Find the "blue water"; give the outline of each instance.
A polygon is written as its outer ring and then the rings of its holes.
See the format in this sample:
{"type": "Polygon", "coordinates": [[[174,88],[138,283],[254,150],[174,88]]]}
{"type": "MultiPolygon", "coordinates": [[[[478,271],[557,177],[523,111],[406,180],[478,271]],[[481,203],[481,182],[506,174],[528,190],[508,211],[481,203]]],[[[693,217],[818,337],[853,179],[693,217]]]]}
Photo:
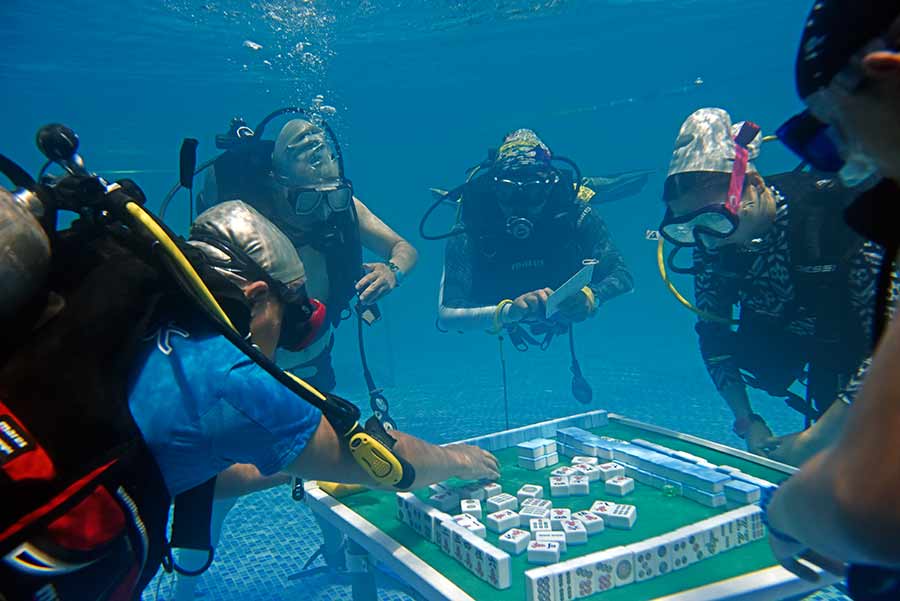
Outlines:
{"type": "MultiPolygon", "coordinates": [[[[102,173],[134,170],[154,209],[177,177],[177,150],[183,137],[199,138],[201,158],[214,154],[213,138],[237,114],[252,122],[286,103],[309,106],[317,93],[338,112],[331,120],[344,146],[348,174],[362,200],[421,251],[420,267],[383,305],[387,318],[370,332],[369,347],[376,379],[384,385],[401,428],[441,443],[498,429],[504,425],[497,344],[485,335],[440,334],[434,327],[443,244],[423,242],[416,234],[420,215],[430,201],[428,187],[453,187],[511,128],[535,128],[555,152],[575,159],[587,175],[642,168],[664,170],[681,120],[700,106],[723,106],[737,119],[753,119],[769,133],[799,105],[793,91],[793,60],[809,0],[372,0],[352,1],[122,0],[5,0],[0,8],[1,151],[35,172],[43,162],[32,141],[36,129],[48,121],[62,121],[78,131],[89,167],[102,173]]],[[[605,305],[600,316],[578,329],[581,364],[595,389],[594,405],[737,446],[729,415],[702,366],[693,328],[694,318],[669,296],[656,273],[655,246],[643,236],[662,216],[660,172],[641,195],[600,208],[636,279],[636,292],[605,305]]],[[[568,354],[562,341],[546,352],[508,353],[512,425],[583,411],[569,393],[568,354]]],[[[366,405],[352,325],[341,327],[335,356],[340,391],[366,405]]],[[[799,429],[800,419],[768,398],[756,398],[758,410],[780,434],[799,429]]],[[[795,162],[779,145],[769,145],[758,163],[763,173],[791,169],[795,162]]],[[[182,195],[166,219],[179,233],[187,231],[186,197],[182,195]]]]}

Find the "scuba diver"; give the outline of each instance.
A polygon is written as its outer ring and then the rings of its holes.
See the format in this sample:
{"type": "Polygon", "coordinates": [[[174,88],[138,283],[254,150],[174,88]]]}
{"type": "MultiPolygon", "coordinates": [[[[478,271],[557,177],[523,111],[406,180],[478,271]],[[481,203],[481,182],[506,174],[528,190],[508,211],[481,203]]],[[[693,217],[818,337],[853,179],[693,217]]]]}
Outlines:
{"type": "Polygon", "coordinates": [[[872,318],[872,302],[881,254],[876,246],[866,243],[843,223],[842,211],[851,198],[849,191],[828,175],[800,170],[762,178],[751,160],[759,155],[762,139],[759,128],[750,122],[734,124],[726,110],[704,107],[687,118],[677,138],[664,189],[665,215],[659,229],[661,237],[676,247],[668,258],[669,270],[693,275],[696,307],[679,295],[666,274],[660,240],[660,268],[672,292],[699,316],[696,326],[701,354],[713,382],[735,416],[734,432],[745,441],[749,450],[797,466],[827,445],[839,432],[854,390],[849,387],[853,375],[870,353],[868,326],[872,318]],[[753,411],[747,393],[748,385],[783,399],[807,418],[807,430],[776,439],[763,418],[753,411]],[[687,268],[676,265],[676,255],[684,248],[693,248],[693,265],[687,268]],[[806,384],[806,398],[789,390],[798,381],[806,384]],[[739,318],[733,319],[734,307],[739,307],[739,318]]]}
{"type": "Polygon", "coordinates": [[[848,223],[865,237],[878,242],[885,250],[878,286],[873,327],[876,349],[859,395],[849,409],[845,427],[836,441],[782,484],[763,504],[772,552],[783,567],[806,580],[821,581],[821,573],[814,573],[803,560],[813,557],[815,564],[845,579],[847,595],[856,601],[893,601],[900,598],[900,452],[900,377],[900,322],[896,318],[896,303],[900,297],[896,272],[900,240],[898,204],[900,200],[900,18],[900,3],[877,0],[816,0],[802,26],[795,75],[797,92],[807,109],[780,127],[778,137],[802,158],[823,171],[834,173],[861,193],[845,214],[848,223]]]}
{"type": "Polygon", "coordinates": [[[569,332],[573,364],[573,393],[580,402],[591,401],[591,390],[582,377],[574,352],[572,325],[595,315],[602,304],[633,289],[633,280],[600,215],[588,204],[595,193],[583,185],[576,165],[567,159],[556,157],[532,130],[520,129],[506,136],[501,147],[471,173],[466,183],[446,196],[458,202],[458,223],[448,235],[427,236],[423,227],[435,205],[423,217],[422,236],[433,239],[448,238],[439,299],[439,326],[446,330],[468,331],[479,330],[496,334],[506,332],[518,350],[526,350],[531,343],[546,349],[554,335],[569,332]],[[593,265],[593,276],[560,303],[558,313],[547,319],[546,308],[551,294],[587,263],[593,265]],[[558,168],[553,162],[569,163],[574,171],[558,168]]]}
{"type": "Polygon", "coordinates": [[[33,179],[19,166],[0,154],[0,169],[18,189],[0,192],[0,247],[13,251],[2,255],[2,273],[15,276],[5,280],[0,313],[5,334],[0,349],[0,494],[0,599],[121,599],[138,597],[162,563],[168,571],[181,569],[172,560],[172,547],[206,549],[211,564],[209,514],[218,472],[239,461],[249,464],[265,476],[284,471],[298,477],[404,490],[451,478],[497,478],[498,463],[492,455],[469,445],[438,447],[400,433],[389,435],[374,417],[361,427],[358,408],[278,369],[270,359],[277,347],[300,350],[316,338],[325,309],[307,293],[303,266],[292,245],[255,211],[240,204],[226,205],[198,229],[197,248],[181,242],[143,206],[144,194],[131,180],[110,183],[84,169],[75,132],[62,125],[48,125],[38,132],[39,149],[67,174],[33,179]],[[80,215],[67,229],[57,230],[57,214],[63,209],[80,215]],[[175,504],[171,542],[165,539],[171,498],[175,504]]]}
{"type": "MultiPolygon", "coordinates": [[[[308,271],[310,293],[328,306],[328,326],[334,328],[351,315],[350,307],[354,297],[358,297],[357,313],[370,324],[380,316],[375,303],[396,289],[417,264],[418,254],[412,245],[396,233],[355,196],[352,182],[346,178],[339,143],[325,121],[316,124],[299,109],[282,109],[271,114],[254,131],[237,119],[228,134],[217,138],[217,146],[227,149],[209,168],[198,202],[201,211],[226,200],[242,200],[260,211],[291,239],[308,271]],[[262,138],[265,123],[284,113],[299,113],[305,117],[286,122],[274,143],[262,138]],[[383,258],[385,262],[363,263],[363,248],[383,258]]],[[[337,382],[330,357],[335,337],[330,332],[300,354],[279,350],[277,364],[325,391],[333,390],[337,382]]]]}

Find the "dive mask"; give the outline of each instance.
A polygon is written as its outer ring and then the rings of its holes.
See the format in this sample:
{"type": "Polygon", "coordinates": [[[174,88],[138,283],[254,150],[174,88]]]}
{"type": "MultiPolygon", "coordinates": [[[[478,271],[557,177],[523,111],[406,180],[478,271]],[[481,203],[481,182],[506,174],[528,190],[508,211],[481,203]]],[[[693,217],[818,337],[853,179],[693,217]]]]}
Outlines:
{"type": "Polygon", "coordinates": [[[293,206],[295,215],[308,216],[314,214],[325,202],[332,212],[341,212],[349,210],[353,199],[353,192],[352,183],[348,180],[344,179],[333,185],[327,186],[303,188],[289,188],[289,203],[293,206]]]}
{"type": "Polygon", "coordinates": [[[745,122],[735,139],[735,158],[725,201],[708,205],[682,216],[676,216],[669,207],[659,229],[661,235],[672,244],[682,247],[696,246],[702,243],[702,238],[722,240],[734,234],[740,222],[739,215],[749,161],[748,146],[759,133],[760,127],[750,122],[745,122]]]}
{"type": "Polygon", "coordinates": [[[698,239],[705,237],[716,239],[724,239],[735,233],[739,223],[737,215],[728,210],[724,204],[707,206],[688,214],[678,217],[673,214],[672,210],[668,209],[659,231],[666,240],[677,246],[687,247],[698,245],[698,239]]]}
{"type": "Polygon", "coordinates": [[[833,78],[829,85],[816,91],[805,99],[808,109],[785,122],[776,132],[778,138],[792,151],[812,167],[823,172],[838,173],[844,184],[849,187],[855,187],[867,181],[877,174],[878,168],[873,159],[867,155],[833,124],[838,123],[838,96],[852,94],[859,91],[864,85],[867,77],[861,62],[870,53],[892,48],[884,39],[878,38],[868,44],[850,59],[849,64],[833,78]]]}
{"type": "Polygon", "coordinates": [[[523,208],[532,211],[539,209],[548,201],[556,185],[558,185],[561,179],[558,173],[554,171],[545,176],[536,176],[532,179],[525,180],[505,178],[500,175],[496,175],[492,177],[493,189],[497,201],[502,207],[512,210],[523,208]]]}

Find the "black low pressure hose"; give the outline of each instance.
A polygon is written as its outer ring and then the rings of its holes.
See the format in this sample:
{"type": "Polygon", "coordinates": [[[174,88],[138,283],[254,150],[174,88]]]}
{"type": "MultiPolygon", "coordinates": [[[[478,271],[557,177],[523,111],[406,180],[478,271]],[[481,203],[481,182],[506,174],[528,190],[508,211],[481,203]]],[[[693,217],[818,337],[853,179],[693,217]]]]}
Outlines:
{"type": "Polygon", "coordinates": [[[424,240],[431,241],[438,241],[461,235],[466,231],[460,224],[455,224],[451,230],[445,234],[435,235],[426,234],[425,227],[428,220],[433,213],[441,204],[445,202],[445,198],[440,198],[433,203],[424,214],[419,225],[419,234],[424,240]]]}
{"type": "Polygon", "coordinates": [[[574,398],[583,404],[588,404],[592,402],[593,398],[593,390],[589,382],[584,378],[576,355],[574,339],[574,328],[571,324],[569,327],[569,346],[572,363],[570,369],[573,375],[571,387],[574,398]]]}
{"type": "MultiPolygon", "coordinates": [[[[180,181],[173,186],[173,187],[165,197],[162,202],[159,213],[160,219],[164,219],[168,208],[175,195],[183,187],[180,181]]],[[[195,177],[213,165],[220,155],[217,156],[201,164],[194,172],[193,176],[195,177]]]]}
{"type": "Polygon", "coordinates": [[[689,267],[679,267],[675,262],[676,255],[684,248],[676,245],[669,253],[666,261],[671,272],[681,275],[696,275],[696,270],[693,266],[689,267]]]}

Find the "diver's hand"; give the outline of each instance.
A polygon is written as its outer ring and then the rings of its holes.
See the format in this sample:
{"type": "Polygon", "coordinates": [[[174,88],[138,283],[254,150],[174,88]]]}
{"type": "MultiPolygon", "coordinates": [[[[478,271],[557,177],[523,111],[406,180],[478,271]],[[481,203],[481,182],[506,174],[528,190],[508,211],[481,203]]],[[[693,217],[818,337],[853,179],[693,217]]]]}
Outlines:
{"type": "Polygon", "coordinates": [[[820,581],[820,575],[813,569],[800,561],[802,559],[807,561],[839,577],[844,577],[846,573],[846,567],[842,562],[821,555],[810,549],[802,543],[784,540],[770,533],[769,540],[770,546],[775,557],[782,567],[804,580],[814,583],[820,581]]]}
{"type": "Polygon", "coordinates": [[[765,422],[761,420],[754,420],[750,426],[745,439],[748,451],[752,453],[765,456],[771,447],[771,442],[774,437],[774,434],[765,422]]]}
{"type": "Polygon", "coordinates": [[[765,454],[771,459],[788,465],[799,466],[814,455],[818,450],[818,448],[812,448],[808,437],[804,431],[780,437],[774,437],[765,442],[765,446],[768,450],[765,454]]]}
{"type": "MultiPolygon", "coordinates": [[[[774,556],[782,567],[799,577],[810,582],[816,582],[820,581],[820,575],[813,569],[799,560],[802,559],[821,568],[825,571],[840,577],[845,577],[846,565],[839,561],[819,554],[800,541],[789,539],[769,531],[769,543],[774,556]]],[[[768,515],[769,523],[781,532],[784,524],[788,524],[786,516],[779,515],[777,507],[770,505],[768,515]]],[[[789,531],[786,535],[791,536],[789,531]]]]}
{"type": "Polygon", "coordinates": [[[446,447],[456,464],[456,477],[466,480],[477,480],[481,479],[496,480],[500,477],[499,461],[494,455],[480,448],[471,445],[461,444],[455,444],[446,447]]]}
{"type": "Polygon", "coordinates": [[[369,304],[374,303],[384,297],[397,287],[397,280],[396,276],[389,266],[383,263],[366,263],[362,266],[369,272],[357,282],[356,287],[360,300],[364,304],[369,304]]]}
{"type": "Polygon", "coordinates": [[[524,294],[515,299],[509,309],[505,319],[506,322],[517,322],[531,318],[544,318],[547,301],[552,291],[549,287],[524,294]]]}
{"type": "Polygon", "coordinates": [[[567,299],[559,305],[559,313],[557,319],[566,323],[577,323],[585,320],[592,315],[594,308],[592,300],[584,291],[580,292],[567,299]]]}

